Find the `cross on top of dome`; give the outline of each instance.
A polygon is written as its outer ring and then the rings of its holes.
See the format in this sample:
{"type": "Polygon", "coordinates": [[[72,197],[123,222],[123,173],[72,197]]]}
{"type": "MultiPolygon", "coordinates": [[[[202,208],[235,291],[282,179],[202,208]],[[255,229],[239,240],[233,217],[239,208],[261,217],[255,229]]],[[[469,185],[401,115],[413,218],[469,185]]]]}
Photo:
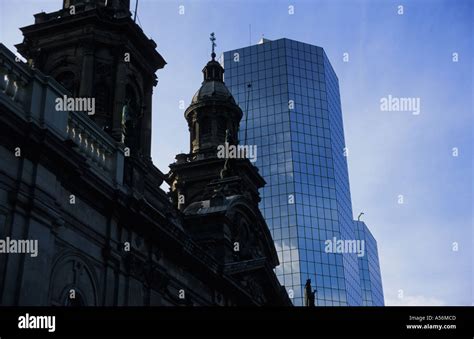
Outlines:
{"type": "Polygon", "coordinates": [[[215,42],[216,40],[215,34],[213,31],[210,35],[210,40],[212,44],[212,51],[211,56],[213,61],[214,60],[216,56],[215,51],[215,47],[217,46],[215,42]]]}

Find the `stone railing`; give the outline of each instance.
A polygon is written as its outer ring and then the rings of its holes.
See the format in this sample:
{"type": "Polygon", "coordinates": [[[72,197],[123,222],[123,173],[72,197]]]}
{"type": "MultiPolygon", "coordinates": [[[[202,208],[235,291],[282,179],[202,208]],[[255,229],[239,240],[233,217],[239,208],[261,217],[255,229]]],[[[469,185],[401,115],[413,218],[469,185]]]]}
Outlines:
{"type": "Polygon", "coordinates": [[[113,141],[106,137],[105,132],[99,129],[91,119],[86,114],[74,112],[69,112],[66,128],[67,137],[77,145],[77,151],[84,155],[89,163],[102,171],[112,174],[116,166],[116,147],[113,141]]]}
{"type": "Polygon", "coordinates": [[[26,86],[30,80],[30,77],[27,70],[23,65],[18,58],[13,55],[6,47],[0,44],[0,93],[3,97],[4,101],[7,105],[13,105],[17,108],[22,108],[24,103],[26,86]]]}
{"type": "Polygon", "coordinates": [[[103,131],[84,112],[64,111],[57,111],[55,101],[58,97],[62,97],[68,92],[53,79],[30,67],[21,61],[8,49],[0,43],[0,104],[6,106],[9,111],[13,112],[24,120],[37,125],[41,128],[46,129],[64,141],[69,140],[78,147],[73,147],[72,150],[80,153],[84,156],[92,171],[113,185],[122,185],[123,181],[124,154],[120,144],[116,143],[107,133],[103,131]]]}
{"type": "Polygon", "coordinates": [[[14,102],[21,102],[21,92],[22,94],[24,83],[22,87],[13,73],[9,73],[5,68],[2,73],[2,71],[0,71],[1,78],[0,76],[0,90],[14,102]]]}

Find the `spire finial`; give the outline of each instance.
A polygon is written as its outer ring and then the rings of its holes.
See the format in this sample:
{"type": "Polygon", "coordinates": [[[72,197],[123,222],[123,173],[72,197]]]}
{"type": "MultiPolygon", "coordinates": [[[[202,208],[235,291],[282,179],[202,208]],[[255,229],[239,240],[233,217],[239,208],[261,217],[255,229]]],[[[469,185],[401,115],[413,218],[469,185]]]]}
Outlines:
{"type": "Polygon", "coordinates": [[[215,41],[216,41],[215,34],[213,31],[210,35],[210,40],[212,43],[212,51],[211,56],[213,60],[214,60],[216,56],[215,51],[216,44],[215,41]]]}

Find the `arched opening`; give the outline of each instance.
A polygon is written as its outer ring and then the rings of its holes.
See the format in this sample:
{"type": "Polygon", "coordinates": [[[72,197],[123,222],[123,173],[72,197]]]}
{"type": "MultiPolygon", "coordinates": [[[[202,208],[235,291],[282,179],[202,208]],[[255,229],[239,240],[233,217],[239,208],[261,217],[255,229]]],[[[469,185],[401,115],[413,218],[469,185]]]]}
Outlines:
{"type": "Polygon", "coordinates": [[[125,86],[125,92],[124,105],[122,111],[122,121],[123,137],[123,141],[126,145],[132,149],[136,149],[139,153],[138,147],[141,138],[140,134],[141,104],[141,100],[135,86],[130,83],[125,86]]]}
{"type": "Polygon", "coordinates": [[[110,97],[110,91],[108,86],[104,83],[101,83],[96,86],[95,93],[95,95],[96,113],[104,116],[109,117],[111,116],[110,97]]]}
{"type": "Polygon", "coordinates": [[[201,135],[203,137],[211,136],[210,135],[212,131],[212,120],[207,117],[203,117],[200,123],[200,127],[201,135]]]}
{"type": "Polygon", "coordinates": [[[132,116],[137,117],[140,115],[141,111],[140,107],[141,107],[139,98],[135,90],[132,85],[128,84],[126,86],[125,103],[129,106],[130,112],[132,116]]]}
{"type": "Polygon", "coordinates": [[[226,134],[227,124],[226,119],[223,117],[219,117],[217,120],[217,135],[219,138],[219,140],[224,140],[226,134]]]}

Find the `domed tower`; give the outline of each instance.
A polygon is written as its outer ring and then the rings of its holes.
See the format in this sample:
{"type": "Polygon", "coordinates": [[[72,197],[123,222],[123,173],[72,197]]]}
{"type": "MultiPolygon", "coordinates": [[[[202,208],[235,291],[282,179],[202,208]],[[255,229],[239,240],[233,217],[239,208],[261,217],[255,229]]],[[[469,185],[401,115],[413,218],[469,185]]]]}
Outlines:
{"type": "Polygon", "coordinates": [[[24,36],[23,42],[17,45],[18,51],[36,68],[57,80],[73,97],[94,99],[95,113],[89,117],[113,137],[130,148],[130,153],[151,160],[152,93],[157,83],[156,71],[164,67],[166,62],[156,49],[156,43],[146,35],[131,17],[129,0],[63,0],[63,7],[58,11],[50,13],[41,12],[35,15],[35,24],[21,28],[24,36]]]}
{"type": "Polygon", "coordinates": [[[258,207],[260,199],[258,189],[265,185],[265,181],[259,174],[257,169],[244,154],[219,153],[223,146],[229,149],[250,146],[238,144],[238,134],[239,124],[243,114],[223,81],[224,68],[215,60],[215,37],[211,33],[212,49],[211,59],[203,69],[204,80],[185,113],[190,133],[190,154],[180,154],[176,156],[177,161],[171,165],[167,180],[171,187],[171,196],[174,203],[182,213],[185,228],[196,243],[221,264],[220,269],[224,275],[251,296],[252,301],[259,305],[292,305],[285,290],[279,283],[273,269],[279,264],[276,250],[267,225],[258,207]]]}
{"type": "Polygon", "coordinates": [[[190,135],[190,154],[177,154],[176,162],[170,165],[171,170],[168,176],[168,182],[171,187],[171,195],[177,207],[181,210],[193,202],[202,200],[213,194],[213,189],[209,188],[215,181],[233,178],[238,180],[233,185],[235,193],[244,193],[257,204],[260,200],[257,189],[264,186],[265,182],[256,169],[246,157],[231,156],[222,156],[219,152],[219,148],[237,148],[239,143],[238,137],[239,125],[243,114],[223,80],[224,69],[215,59],[215,36],[211,33],[212,49],[211,59],[202,70],[204,79],[200,88],[193,97],[190,105],[186,110],[184,115],[188,123],[190,135]]]}
{"type": "MultiPolygon", "coordinates": [[[[188,123],[190,134],[190,151],[192,160],[216,157],[216,150],[219,145],[223,145],[226,141],[232,145],[238,144],[238,134],[239,124],[242,117],[242,112],[240,108],[236,103],[232,95],[223,82],[224,69],[215,59],[216,55],[213,48],[211,56],[212,58],[202,70],[204,79],[200,88],[193,97],[190,105],[185,112],[185,117],[188,123]]],[[[214,39],[213,35],[210,39],[214,39]]]]}

